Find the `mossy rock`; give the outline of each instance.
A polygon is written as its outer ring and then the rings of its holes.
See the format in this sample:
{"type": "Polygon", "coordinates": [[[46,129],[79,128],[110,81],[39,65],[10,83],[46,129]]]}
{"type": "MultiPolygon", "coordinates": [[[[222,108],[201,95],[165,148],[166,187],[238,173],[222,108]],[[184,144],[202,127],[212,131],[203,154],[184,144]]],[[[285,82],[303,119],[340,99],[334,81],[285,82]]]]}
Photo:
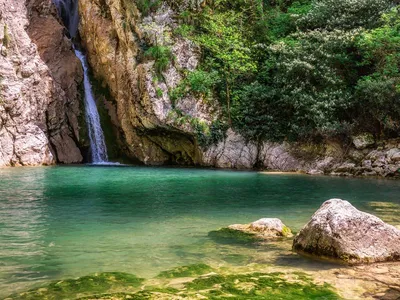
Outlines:
{"type": "Polygon", "coordinates": [[[263,241],[263,239],[254,234],[245,232],[238,230],[227,228],[223,228],[218,230],[209,232],[208,235],[212,240],[218,243],[225,244],[237,244],[248,245],[255,244],[259,243],[263,241]]]}
{"type": "Polygon", "coordinates": [[[163,271],[156,277],[160,278],[169,278],[188,277],[192,277],[205,274],[210,272],[213,271],[213,268],[205,264],[200,263],[198,264],[194,264],[186,266],[182,266],[171,269],[171,270],[163,271]]]}
{"type": "Polygon", "coordinates": [[[144,280],[143,279],[131,274],[115,272],[108,272],[104,273],[99,273],[74,279],[61,280],[52,282],[46,286],[30,290],[29,291],[12,295],[6,299],[27,299],[32,300],[37,299],[43,300],[74,299],[88,295],[98,294],[118,290],[128,291],[130,290],[134,291],[139,287],[144,280]]]}
{"type": "Polygon", "coordinates": [[[174,295],[178,290],[174,291],[170,291],[167,289],[161,289],[157,291],[155,290],[147,291],[149,290],[142,291],[135,293],[121,293],[101,294],[76,299],[79,300],[95,300],[93,299],[100,300],[162,300],[181,299],[185,299],[185,296],[178,296],[174,295]]]}
{"type": "Polygon", "coordinates": [[[293,234],[290,228],[286,226],[283,226],[282,231],[282,235],[285,237],[289,237],[293,235],[293,234]]]}
{"type": "MultiPolygon", "coordinates": [[[[138,290],[144,280],[133,275],[124,273],[102,273],[84,277],[54,282],[45,287],[14,295],[5,299],[43,299],[47,300],[54,299],[74,299],[87,300],[91,299],[112,300],[124,300],[129,299],[133,300],[152,299],[162,300],[179,299],[276,299],[286,300],[319,299],[341,299],[328,284],[320,285],[315,284],[310,276],[302,272],[286,273],[266,273],[257,272],[242,274],[218,274],[198,276],[193,281],[184,283],[183,287],[177,288],[170,287],[168,283],[158,286],[147,285],[144,290],[138,290]]],[[[184,267],[180,267],[161,273],[165,277],[170,278],[188,274],[201,273],[211,270],[209,266],[201,264],[184,267]]]]}
{"type": "Polygon", "coordinates": [[[291,274],[289,275],[281,273],[249,273],[251,274],[219,275],[215,275],[204,278],[198,278],[191,282],[186,284],[187,289],[194,291],[209,299],[270,299],[293,300],[323,299],[327,300],[332,299],[341,299],[328,284],[318,285],[313,283],[311,278],[305,274],[291,274]]]}

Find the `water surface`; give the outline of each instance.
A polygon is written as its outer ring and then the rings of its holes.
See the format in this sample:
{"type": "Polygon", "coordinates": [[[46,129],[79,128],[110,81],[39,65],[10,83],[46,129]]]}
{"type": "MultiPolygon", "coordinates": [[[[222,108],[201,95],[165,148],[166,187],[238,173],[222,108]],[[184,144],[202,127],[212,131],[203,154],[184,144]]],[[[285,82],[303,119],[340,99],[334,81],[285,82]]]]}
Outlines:
{"type": "MultiPolygon", "coordinates": [[[[250,263],[278,265],[297,265],[305,270],[330,266],[296,256],[287,259],[275,244],[268,247],[248,247],[217,244],[206,236],[208,232],[234,223],[247,223],[263,217],[278,217],[294,231],[298,231],[325,200],[336,197],[346,199],[358,208],[379,215],[381,211],[374,211],[371,202],[389,202],[400,206],[400,181],[389,180],[337,178],[296,175],[268,175],[251,172],[241,172],[187,169],[131,167],[83,166],[75,167],[19,168],[0,169],[0,297],[56,279],[81,276],[96,272],[117,271],[131,273],[148,278],[172,267],[202,262],[216,266],[243,265],[250,263]]],[[[392,217],[391,222],[400,221],[392,217]]],[[[286,253],[290,246],[285,245],[286,253]]]]}

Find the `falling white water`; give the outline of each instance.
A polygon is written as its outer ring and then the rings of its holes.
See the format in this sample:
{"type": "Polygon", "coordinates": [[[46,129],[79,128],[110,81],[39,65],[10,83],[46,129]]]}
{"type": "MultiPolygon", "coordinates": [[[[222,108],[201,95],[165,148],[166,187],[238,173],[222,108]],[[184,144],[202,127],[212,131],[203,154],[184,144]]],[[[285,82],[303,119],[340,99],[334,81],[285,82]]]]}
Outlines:
{"type": "Polygon", "coordinates": [[[88,66],[86,58],[84,54],[80,50],[75,49],[75,53],[78,58],[81,61],[84,73],[84,80],[85,102],[85,109],[86,121],[88,128],[89,133],[90,143],[92,158],[92,163],[103,163],[108,161],[107,151],[103,132],[101,127],[100,120],[95,100],[93,95],[92,88],[89,77],[88,72],[88,66]]]}
{"type": "MultiPolygon", "coordinates": [[[[97,164],[107,164],[108,160],[107,151],[103,132],[101,127],[100,120],[88,73],[88,65],[86,57],[82,52],[74,47],[75,54],[81,62],[83,68],[84,74],[85,107],[85,112],[86,122],[88,129],[92,159],[92,163],[97,164]]],[[[62,19],[64,24],[68,30],[70,37],[76,38],[79,21],[78,4],[78,0],[53,0],[53,2],[57,8],[59,14],[62,19]]]]}
{"type": "Polygon", "coordinates": [[[61,18],[71,37],[73,38],[76,36],[79,23],[78,0],[53,0],[53,2],[56,6],[58,11],[58,13],[61,18]]]}

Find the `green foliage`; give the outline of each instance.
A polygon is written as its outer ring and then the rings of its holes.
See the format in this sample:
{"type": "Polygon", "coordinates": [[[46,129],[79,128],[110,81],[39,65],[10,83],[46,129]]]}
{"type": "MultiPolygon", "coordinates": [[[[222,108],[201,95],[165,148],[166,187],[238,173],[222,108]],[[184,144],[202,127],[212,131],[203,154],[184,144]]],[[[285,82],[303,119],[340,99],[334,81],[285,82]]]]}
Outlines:
{"type": "Polygon", "coordinates": [[[400,128],[400,39],[400,19],[398,11],[399,8],[394,8],[389,12],[381,17],[381,27],[361,32],[356,41],[356,45],[360,54],[363,59],[360,63],[361,68],[368,71],[368,75],[360,77],[355,88],[354,108],[359,114],[358,127],[365,123],[372,127],[369,131],[375,131],[378,127],[378,133],[389,131],[392,135],[396,136],[400,128]]]}
{"type": "Polygon", "coordinates": [[[177,267],[173,269],[161,272],[157,277],[160,278],[169,278],[188,277],[192,277],[205,274],[210,272],[214,269],[205,264],[201,263],[198,264],[196,264],[185,266],[177,267]]]}
{"type": "Polygon", "coordinates": [[[191,123],[192,127],[196,133],[197,139],[200,145],[205,149],[212,145],[216,144],[221,141],[226,137],[226,133],[228,126],[224,123],[218,120],[213,122],[210,127],[203,122],[198,121],[197,119],[193,119],[191,123]]]}
{"type": "Polygon", "coordinates": [[[190,37],[193,33],[194,29],[195,29],[193,25],[191,25],[183,23],[174,30],[174,33],[177,35],[179,35],[186,38],[190,37]]]}
{"type": "Polygon", "coordinates": [[[303,28],[311,29],[322,28],[330,30],[343,29],[351,29],[361,27],[371,27],[375,26],[379,23],[380,17],[383,13],[389,10],[392,5],[392,0],[346,0],[342,1],[332,0],[313,0],[311,9],[308,13],[298,20],[298,25],[303,28]]]}
{"type": "Polygon", "coordinates": [[[155,60],[155,62],[154,66],[157,73],[157,75],[161,76],[162,72],[164,72],[167,68],[170,63],[174,58],[174,57],[170,48],[166,46],[154,46],[150,48],[145,52],[145,56],[155,60]]]}
{"type": "Polygon", "coordinates": [[[208,95],[218,79],[218,75],[214,72],[212,73],[201,70],[196,70],[194,71],[189,73],[187,77],[187,82],[190,89],[190,91],[195,92],[193,93],[204,95],[208,95]]]}
{"type": "Polygon", "coordinates": [[[161,88],[157,87],[156,90],[156,94],[158,98],[162,97],[163,96],[163,92],[161,88]]]}
{"type": "MultiPolygon", "coordinates": [[[[146,16],[152,11],[156,9],[161,5],[162,1],[160,0],[135,0],[135,3],[137,7],[144,16],[146,16]]],[[[134,1],[132,0],[127,0],[130,1],[134,1]]]]}
{"type": "Polygon", "coordinates": [[[227,125],[219,120],[212,122],[210,126],[204,121],[186,114],[179,109],[175,107],[170,113],[168,117],[174,121],[176,125],[180,126],[185,124],[189,124],[193,130],[196,136],[200,146],[201,146],[205,149],[212,145],[217,143],[225,138],[228,127],[227,125]]]}
{"type": "Polygon", "coordinates": [[[205,100],[211,96],[214,86],[218,83],[219,79],[217,72],[207,72],[200,69],[190,72],[189,72],[185,79],[180,82],[175,88],[171,90],[169,94],[171,102],[174,108],[178,100],[186,96],[187,94],[192,93],[196,96],[201,97],[205,100]]]}
{"type": "MultiPolygon", "coordinates": [[[[277,141],[337,137],[344,138],[359,131],[393,137],[399,136],[400,122],[399,100],[400,86],[400,19],[399,8],[394,8],[392,0],[303,0],[255,1],[241,0],[236,1],[218,0],[209,2],[203,10],[184,11],[179,17],[181,24],[174,32],[191,40],[201,47],[202,55],[199,69],[188,74],[183,82],[170,92],[171,98],[174,103],[189,93],[218,99],[223,106],[223,115],[220,122],[239,131],[248,139],[256,141],[271,140],[277,141]]],[[[201,144],[207,144],[215,139],[209,139],[209,126],[190,120],[201,144]]]]}

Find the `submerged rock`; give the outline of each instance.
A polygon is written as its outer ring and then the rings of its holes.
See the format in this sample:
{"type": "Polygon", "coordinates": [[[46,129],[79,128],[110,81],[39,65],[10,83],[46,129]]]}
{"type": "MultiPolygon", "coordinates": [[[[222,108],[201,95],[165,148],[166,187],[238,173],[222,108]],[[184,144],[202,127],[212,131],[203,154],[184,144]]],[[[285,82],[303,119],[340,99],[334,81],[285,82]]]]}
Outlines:
{"type": "Polygon", "coordinates": [[[348,202],[340,199],[331,199],[322,204],[320,208],[312,217],[295,238],[293,244],[293,250],[299,253],[303,253],[316,256],[336,259],[351,264],[379,262],[400,260],[400,230],[390,225],[385,223],[380,219],[370,214],[359,211],[348,202]]]}
{"type": "Polygon", "coordinates": [[[228,226],[228,228],[223,228],[216,231],[211,231],[208,236],[210,237],[218,242],[227,243],[234,243],[245,244],[258,243],[262,242],[266,240],[273,239],[281,237],[291,237],[292,235],[291,231],[280,219],[274,218],[264,218],[257,221],[253,222],[249,224],[236,224],[228,226]]]}
{"type": "Polygon", "coordinates": [[[228,227],[230,229],[241,231],[247,233],[253,234],[260,238],[265,239],[280,237],[291,237],[292,235],[291,231],[280,219],[276,218],[263,218],[259,220],[248,224],[235,224],[228,227]]]}
{"type": "Polygon", "coordinates": [[[212,272],[213,268],[205,264],[201,263],[197,264],[194,264],[186,266],[182,266],[174,268],[170,270],[160,272],[160,274],[156,277],[161,278],[172,278],[187,277],[191,277],[201,275],[212,272]]]}
{"type": "Polygon", "coordinates": [[[260,243],[264,240],[251,233],[249,233],[234,229],[226,228],[220,228],[222,229],[211,231],[207,234],[211,239],[218,243],[225,244],[244,244],[242,245],[260,243]]]}
{"type": "Polygon", "coordinates": [[[25,292],[13,294],[6,298],[8,300],[22,300],[27,299],[31,300],[38,299],[83,299],[84,296],[91,296],[86,299],[100,299],[97,297],[92,296],[105,293],[109,291],[137,291],[144,280],[144,279],[131,274],[119,272],[105,272],[103,273],[98,273],[73,279],[60,280],[52,282],[45,286],[29,290],[25,292]]]}

